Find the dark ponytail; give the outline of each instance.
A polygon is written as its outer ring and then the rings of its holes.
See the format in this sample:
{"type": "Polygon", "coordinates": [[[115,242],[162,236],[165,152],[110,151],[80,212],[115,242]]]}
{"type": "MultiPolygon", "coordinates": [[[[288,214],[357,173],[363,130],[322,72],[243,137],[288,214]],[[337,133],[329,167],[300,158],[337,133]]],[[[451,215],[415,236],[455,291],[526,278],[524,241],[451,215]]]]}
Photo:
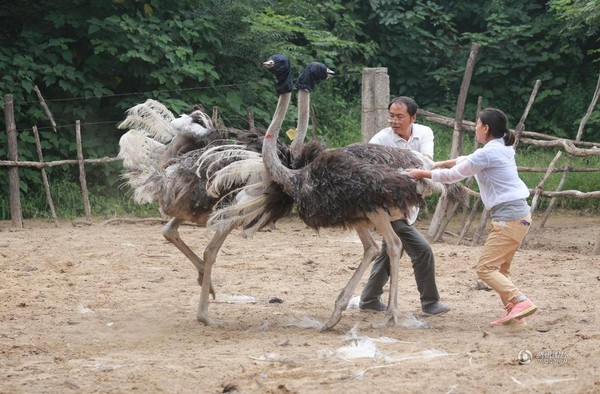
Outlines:
{"type": "Polygon", "coordinates": [[[481,123],[488,126],[490,132],[494,138],[503,138],[504,142],[506,146],[513,146],[515,139],[515,135],[507,127],[507,117],[502,110],[495,108],[486,108],[480,112],[479,117],[481,123]]]}

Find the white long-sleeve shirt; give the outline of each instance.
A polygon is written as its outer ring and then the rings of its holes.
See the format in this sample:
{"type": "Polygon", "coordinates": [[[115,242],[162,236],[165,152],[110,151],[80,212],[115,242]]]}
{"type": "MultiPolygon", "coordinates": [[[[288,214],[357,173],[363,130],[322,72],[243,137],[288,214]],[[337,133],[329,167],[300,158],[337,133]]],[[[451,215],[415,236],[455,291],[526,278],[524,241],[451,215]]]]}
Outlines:
{"type": "Polygon", "coordinates": [[[471,176],[475,176],[479,186],[481,198],[486,209],[490,210],[499,204],[529,197],[529,192],[528,188],[518,175],[514,149],[510,146],[506,146],[502,138],[489,141],[486,145],[467,156],[458,157],[456,165],[448,169],[433,169],[431,179],[437,182],[452,183],[471,176]]]}

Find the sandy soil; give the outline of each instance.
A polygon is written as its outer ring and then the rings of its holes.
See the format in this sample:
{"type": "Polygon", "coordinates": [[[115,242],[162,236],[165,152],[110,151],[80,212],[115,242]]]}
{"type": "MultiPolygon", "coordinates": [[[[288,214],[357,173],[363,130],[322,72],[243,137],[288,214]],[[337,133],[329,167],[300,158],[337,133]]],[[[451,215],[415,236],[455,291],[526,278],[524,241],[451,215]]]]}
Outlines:
{"type": "MultiPolygon", "coordinates": [[[[401,260],[399,297],[400,325],[380,330],[370,326],[384,315],[359,311],[353,301],[333,331],[322,332],[315,328],[329,318],[334,301],[357,265],[363,249],[353,233],[337,229],[314,233],[293,217],[278,223],[276,229],[245,240],[236,232],[225,242],[212,278],[218,295],[209,311],[222,323],[220,327],[206,327],[195,320],[199,291],[194,268],[175,247],[163,240],[159,223],[103,224],[100,219],[92,226],[76,226],[64,221],[58,229],[51,223],[25,221],[26,229],[10,229],[10,222],[0,222],[0,393],[130,392],[207,393],[329,393],[420,392],[443,393],[529,392],[600,393],[600,270],[600,256],[590,255],[600,224],[600,217],[562,216],[552,217],[544,231],[534,229],[514,260],[513,279],[541,308],[528,321],[527,329],[519,331],[493,331],[486,324],[502,314],[496,293],[478,289],[473,268],[481,248],[457,244],[450,234],[434,246],[441,297],[454,309],[442,317],[421,317],[416,287],[407,258],[401,260]],[[533,358],[529,364],[519,363],[519,352],[525,360],[528,350],[533,358]]],[[[210,235],[204,228],[183,226],[180,232],[194,250],[202,250],[210,235]]],[[[419,220],[418,227],[425,231],[429,223],[419,220]]]]}

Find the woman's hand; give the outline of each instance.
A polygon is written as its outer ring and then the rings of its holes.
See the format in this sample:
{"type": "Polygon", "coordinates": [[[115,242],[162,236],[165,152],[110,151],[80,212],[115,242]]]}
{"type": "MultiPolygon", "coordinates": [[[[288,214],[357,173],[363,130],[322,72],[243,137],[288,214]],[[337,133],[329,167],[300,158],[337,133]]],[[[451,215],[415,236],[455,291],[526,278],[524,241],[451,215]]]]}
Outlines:
{"type": "Polygon", "coordinates": [[[407,173],[412,177],[416,179],[429,178],[431,178],[431,172],[426,170],[418,169],[406,169],[407,173]]]}

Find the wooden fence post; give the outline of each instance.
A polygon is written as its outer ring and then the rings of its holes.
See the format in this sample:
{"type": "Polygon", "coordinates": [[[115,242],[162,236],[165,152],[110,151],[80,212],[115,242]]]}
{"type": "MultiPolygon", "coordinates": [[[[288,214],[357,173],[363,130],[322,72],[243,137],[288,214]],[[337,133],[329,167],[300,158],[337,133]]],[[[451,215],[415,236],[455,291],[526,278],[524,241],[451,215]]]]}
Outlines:
{"type": "MultiPolygon", "coordinates": [[[[9,200],[11,215],[12,227],[23,228],[23,223],[20,199],[20,186],[18,166],[12,166],[8,168],[9,180],[9,200]]],[[[7,132],[8,152],[9,160],[14,161],[18,161],[18,154],[17,133],[14,114],[14,103],[12,94],[6,94],[4,111],[5,115],[5,123],[7,132]]]]}
{"type": "MultiPolygon", "coordinates": [[[[54,223],[57,228],[59,224],[56,213],[51,194],[48,180],[45,168],[43,166],[40,170],[41,174],[47,201],[49,206],[54,223]]],[[[39,133],[37,127],[33,125],[32,129],[34,134],[36,146],[39,161],[41,164],[45,162],[44,161],[39,133]]]]}
{"type": "Polygon", "coordinates": [[[479,50],[479,45],[476,43],[472,43],[470,53],[467,62],[460,90],[455,113],[455,119],[452,142],[451,153],[450,155],[452,159],[457,157],[462,154],[463,130],[462,123],[464,116],[465,104],[472,76],[476,58],[479,50]]]}
{"type": "Polygon", "coordinates": [[[87,221],[91,224],[91,209],[89,201],[89,195],[87,187],[86,177],[82,150],[81,135],[81,127],[80,120],[76,120],[76,142],[77,154],[79,165],[79,175],[85,213],[87,221]]]}
{"type": "Polygon", "coordinates": [[[362,91],[361,126],[362,142],[367,142],[380,130],[388,125],[387,117],[388,115],[387,106],[390,100],[389,79],[387,72],[387,68],[383,67],[377,68],[364,68],[362,75],[362,91]]]}
{"type": "MultiPolygon", "coordinates": [[[[454,127],[451,151],[451,158],[457,158],[462,152],[463,127],[462,126],[464,115],[465,104],[477,55],[479,48],[479,44],[472,43],[470,53],[467,62],[456,107],[454,127]]],[[[438,234],[448,207],[447,198],[440,198],[437,205],[427,233],[427,238],[431,241],[435,239],[438,234]]]]}
{"type": "MultiPolygon", "coordinates": [[[[575,141],[580,141],[584,128],[592,113],[600,96],[600,74],[599,76],[594,94],[587,111],[580,123],[578,131],[576,136],[575,141]]],[[[570,167],[572,163],[572,156],[569,157],[565,166],[564,171],[557,187],[556,192],[561,191],[566,179],[570,167]]],[[[556,203],[557,199],[553,197],[550,202],[546,210],[543,218],[540,224],[540,228],[544,227],[546,222],[556,203]]]]}

